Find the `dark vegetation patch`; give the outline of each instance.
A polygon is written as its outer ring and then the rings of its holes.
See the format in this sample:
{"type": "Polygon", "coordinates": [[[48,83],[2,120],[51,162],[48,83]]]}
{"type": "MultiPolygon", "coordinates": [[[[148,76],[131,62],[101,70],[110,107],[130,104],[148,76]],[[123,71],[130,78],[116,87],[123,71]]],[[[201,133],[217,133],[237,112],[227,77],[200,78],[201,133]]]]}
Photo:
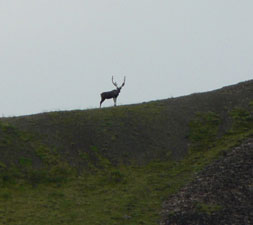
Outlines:
{"type": "Polygon", "coordinates": [[[36,185],[39,183],[52,182],[66,179],[66,175],[70,174],[71,168],[67,163],[61,161],[59,154],[55,150],[50,148],[44,144],[40,142],[38,138],[34,135],[25,131],[19,129],[8,123],[0,121],[0,185],[11,184],[21,181],[26,181],[36,185]]]}
{"type": "MultiPolygon", "coordinates": [[[[1,126],[8,127],[0,130],[0,142],[5,144],[0,146],[0,170],[1,174],[0,185],[0,216],[0,223],[9,225],[16,224],[66,224],[70,225],[85,224],[132,224],[158,224],[162,202],[192,180],[196,174],[211,162],[252,134],[252,118],[253,82],[249,81],[238,85],[224,88],[216,91],[136,105],[124,106],[95,110],[63,112],[54,112],[22,117],[2,119],[1,126]]],[[[208,215],[221,209],[222,205],[210,202],[199,202],[196,207],[200,212],[208,215]]]]}

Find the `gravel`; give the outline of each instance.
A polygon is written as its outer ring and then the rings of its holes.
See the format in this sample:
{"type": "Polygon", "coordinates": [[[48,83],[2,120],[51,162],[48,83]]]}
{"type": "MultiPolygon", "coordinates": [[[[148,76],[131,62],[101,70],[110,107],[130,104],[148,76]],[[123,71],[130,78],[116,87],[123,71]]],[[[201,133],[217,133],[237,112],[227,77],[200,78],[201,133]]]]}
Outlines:
{"type": "Polygon", "coordinates": [[[224,154],[224,156],[205,168],[202,172],[197,175],[195,179],[178,193],[170,197],[163,205],[162,218],[160,225],[220,225],[253,225],[253,137],[244,142],[239,146],[224,154]]]}

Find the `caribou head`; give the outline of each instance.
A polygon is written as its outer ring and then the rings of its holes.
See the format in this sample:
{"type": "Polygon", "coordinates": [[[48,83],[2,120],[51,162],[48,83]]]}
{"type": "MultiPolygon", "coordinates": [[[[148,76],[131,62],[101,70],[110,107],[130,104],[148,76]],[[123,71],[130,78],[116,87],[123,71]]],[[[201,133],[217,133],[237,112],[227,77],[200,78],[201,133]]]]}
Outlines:
{"type": "Polygon", "coordinates": [[[110,91],[101,93],[100,109],[103,102],[105,99],[109,99],[113,98],[114,102],[114,106],[116,106],[116,104],[117,98],[121,90],[121,89],[125,84],[126,77],[124,77],[124,80],[121,86],[118,86],[116,82],[114,82],[113,77],[112,75],[112,81],[113,85],[117,88],[114,90],[110,91]]]}

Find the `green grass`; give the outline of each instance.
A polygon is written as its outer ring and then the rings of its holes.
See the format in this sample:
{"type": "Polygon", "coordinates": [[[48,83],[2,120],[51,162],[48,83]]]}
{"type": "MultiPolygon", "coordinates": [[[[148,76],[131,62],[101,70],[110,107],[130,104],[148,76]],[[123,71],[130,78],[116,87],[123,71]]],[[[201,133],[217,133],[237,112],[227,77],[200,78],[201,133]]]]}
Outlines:
{"type": "Polygon", "coordinates": [[[222,209],[222,206],[221,206],[217,204],[207,204],[202,202],[198,202],[196,206],[195,206],[198,211],[206,214],[211,215],[213,213],[222,209]]]}
{"type": "MultiPolygon", "coordinates": [[[[50,224],[55,225],[59,224],[64,225],[86,225],[95,224],[111,225],[115,224],[130,225],[148,224],[146,225],[158,224],[161,207],[162,202],[171,194],[175,193],[178,189],[190,181],[196,172],[200,171],[203,167],[219,156],[222,152],[230,148],[252,134],[252,130],[243,133],[228,135],[218,141],[216,146],[204,152],[196,151],[190,154],[182,160],[177,162],[170,160],[152,162],[144,166],[129,166],[111,167],[91,173],[85,173],[77,177],[70,179],[65,182],[57,182],[40,184],[35,187],[26,183],[6,186],[0,189],[0,223],[10,225],[19,224],[46,225],[50,224]]],[[[202,204],[199,210],[210,211],[218,209],[213,206],[207,206],[202,204]]]]}
{"type": "MultiPolygon", "coordinates": [[[[23,118],[11,118],[4,122],[0,122],[0,224],[7,225],[110,225],[152,225],[159,224],[161,208],[163,201],[176,192],[194,178],[195,174],[234,146],[238,145],[245,139],[253,136],[253,123],[252,100],[248,107],[237,106],[237,102],[228,107],[217,108],[212,106],[206,110],[198,110],[191,106],[201,103],[193,94],[187,101],[180,99],[176,101],[172,99],[169,105],[166,101],[154,102],[131,106],[93,110],[66,112],[55,112],[23,118]]],[[[198,209],[208,214],[223,207],[199,202],[198,209]]],[[[224,96],[228,95],[227,91],[224,96]]]]}

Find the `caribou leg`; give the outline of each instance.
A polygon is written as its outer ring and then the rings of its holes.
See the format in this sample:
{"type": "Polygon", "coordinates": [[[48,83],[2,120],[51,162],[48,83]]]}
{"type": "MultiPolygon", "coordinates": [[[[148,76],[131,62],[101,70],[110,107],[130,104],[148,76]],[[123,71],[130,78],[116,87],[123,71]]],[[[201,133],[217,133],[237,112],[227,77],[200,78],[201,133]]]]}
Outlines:
{"type": "Polygon", "coordinates": [[[101,98],[100,105],[100,109],[103,102],[104,102],[105,98],[101,98]]]}
{"type": "Polygon", "coordinates": [[[117,98],[113,98],[114,102],[114,106],[116,106],[116,104],[117,98]]]}

